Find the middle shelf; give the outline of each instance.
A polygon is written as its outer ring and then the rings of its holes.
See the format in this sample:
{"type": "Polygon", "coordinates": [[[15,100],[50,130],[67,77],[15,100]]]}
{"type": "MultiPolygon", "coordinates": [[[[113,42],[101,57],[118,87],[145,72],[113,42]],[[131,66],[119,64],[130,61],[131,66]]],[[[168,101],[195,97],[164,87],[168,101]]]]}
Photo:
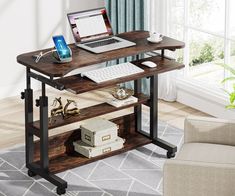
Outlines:
{"type": "MultiPolygon", "coordinates": [[[[117,107],[119,108],[110,105],[106,103],[103,103],[96,105],[90,107],[84,108],[80,110],[80,114],[77,116],[73,116],[66,118],[61,117],[63,116],[57,116],[52,119],[56,122],[53,122],[51,125],[49,122],[48,127],[48,129],[51,129],[66,125],[81,121],[95,117],[109,113],[117,111],[131,107],[137,106],[141,104],[148,104],[149,98],[147,95],[141,94],[139,94],[134,96],[138,98],[138,102],[132,104],[126,105],[122,107],[117,107]]],[[[32,125],[34,129],[38,130],[40,135],[40,121],[35,121],[32,125]]]]}

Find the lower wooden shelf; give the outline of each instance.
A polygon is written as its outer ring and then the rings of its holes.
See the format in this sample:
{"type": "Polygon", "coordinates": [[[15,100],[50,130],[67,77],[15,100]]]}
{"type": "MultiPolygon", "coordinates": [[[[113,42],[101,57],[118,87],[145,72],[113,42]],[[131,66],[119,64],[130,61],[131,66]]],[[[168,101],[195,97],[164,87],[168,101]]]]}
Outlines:
{"type": "MultiPolygon", "coordinates": [[[[74,130],[49,137],[49,146],[48,150],[50,163],[49,168],[50,172],[57,173],[62,172],[74,168],[102,159],[115,155],[131,150],[144,145],[148,144],[152,142],[149,138],[137,132],[135,128],[135,121],[136,117],[134,113],[130,114],[110,120],[119,126],[118,135],[126,140],[122,149],[118,150],[99,156],[92,158],[87,158],[80,154],[74,151],[73,142],[81,139],[81,129],[74,130]]],[[[35,141],[35,145],[34,162],[39,164],[40,158],[40,139],[39,141],[35,141]]]]}
{"type": "Polygon", "coordinates": [[[58,156],[50,160],[50,164],[49,168],[50,172],[55,173],[63,172],[64,171],[90,163],[99,160],[115,155],[128,151],[147,144],[151,143],[151,140],[144,136],[138,133],[132,133],[124,136],[122,137],[126,139],[125,145],[124,143],[124,148],[99,156],[92,158],[87,158],[80,154],[75,152],[73,154],[69,155],[65,154],[65,153],[58,156]]]}

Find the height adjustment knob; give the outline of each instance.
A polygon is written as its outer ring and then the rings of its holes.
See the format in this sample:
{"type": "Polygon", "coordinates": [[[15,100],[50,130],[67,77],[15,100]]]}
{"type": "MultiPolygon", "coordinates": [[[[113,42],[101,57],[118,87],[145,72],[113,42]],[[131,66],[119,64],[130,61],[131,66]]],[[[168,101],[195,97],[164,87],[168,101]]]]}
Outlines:
{"type": "Polygon", "coordinates": [[[25,99],[25,92],[21,92],[21,99],[25,99]]]}
{"type": "Polygon", "coordinates": [[[36,99],[36,107],[39,107],[40,106],[40,102],[39,99],[36,99]]]}

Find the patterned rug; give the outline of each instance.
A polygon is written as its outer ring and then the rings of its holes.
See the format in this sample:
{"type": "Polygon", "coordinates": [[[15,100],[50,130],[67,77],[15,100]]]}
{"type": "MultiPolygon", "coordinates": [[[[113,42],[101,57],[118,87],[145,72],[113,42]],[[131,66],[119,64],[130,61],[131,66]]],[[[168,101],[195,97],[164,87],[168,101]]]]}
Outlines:
{"type": "MultiPolygon", "coordinates": [[[[162,171],[163,165],[166,159],[166,151],[152,144],[150,144],[131,151],[80,167],[59,174],[57,174],[68,182],[67,196],[158,196],[162,195],[162,171]]],[[[56,187],[39,177],[31,178],[27,176],[27,169],[25,168],[24,151],[24,146],[19,146],[14,148],[0,151],[0,196],[56,196],[56,187]]],[[[161,138],[174,144],[179,147],[183,141],[183,131],[173,127],[163,122],[159,122],[159,134],[161,138]]],[[[143,129],[148,131],[149,120],[143,118],[143,129]]]]}

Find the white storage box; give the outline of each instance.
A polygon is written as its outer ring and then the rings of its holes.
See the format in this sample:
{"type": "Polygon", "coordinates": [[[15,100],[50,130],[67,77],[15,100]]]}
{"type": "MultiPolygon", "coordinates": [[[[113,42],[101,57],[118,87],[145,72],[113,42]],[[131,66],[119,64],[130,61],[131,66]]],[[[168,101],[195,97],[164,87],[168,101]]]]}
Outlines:
{"type": "Polygon", "coordinates": [[[112,142],[116,140],[118,135],[118,125],[109,121],[105,119],[100,118],[96,118],[94,119],[88,120],[85,125],[81,125],[81,137],[82,141],[89,145],[93,147],[96,146],[101,146],[112,142]]]}
{"type": "Polygon", "coordinates": [[[97,156],[111,152],[119,149],[123,148],[123,143],[124,145],[125,140],[119,137],[113,142],[102,146],[96,147],[92,147],[80,140],[73,143],[75,151],[83,155],[88,158],[96,157],[97,156]]]}

